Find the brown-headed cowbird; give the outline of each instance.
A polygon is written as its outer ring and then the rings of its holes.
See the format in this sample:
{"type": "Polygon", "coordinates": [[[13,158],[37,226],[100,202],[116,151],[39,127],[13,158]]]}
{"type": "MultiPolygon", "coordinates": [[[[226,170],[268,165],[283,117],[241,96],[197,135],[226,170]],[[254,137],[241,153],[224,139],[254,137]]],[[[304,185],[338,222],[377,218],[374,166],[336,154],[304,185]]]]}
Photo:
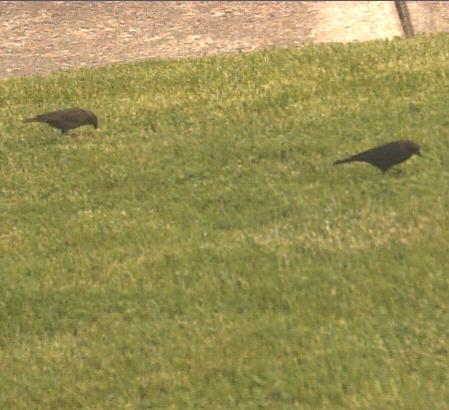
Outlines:
{"type": "Polygon", "coordinates": [[[334,165],[358,161],[361,162],[366,162],[378,168],[384,173],[393,166],[407,160],[414,154],[421,156],[420,150],[420,146],[416,143],[410,140],[400,140],[385,144],[363,152],[356,154],[344,159],[334,162],[334,165]]]}
{"type": "Polygon", "coordinates": [[[98,121],[96,115],[90,111],[79,108],[71,108],[42,114],[24,120],[25,123],[32,122],[42,122],[60,130],[63,134],[72,129],[85,125],[93,125],[95,129],[98,127],[98,121]]]}

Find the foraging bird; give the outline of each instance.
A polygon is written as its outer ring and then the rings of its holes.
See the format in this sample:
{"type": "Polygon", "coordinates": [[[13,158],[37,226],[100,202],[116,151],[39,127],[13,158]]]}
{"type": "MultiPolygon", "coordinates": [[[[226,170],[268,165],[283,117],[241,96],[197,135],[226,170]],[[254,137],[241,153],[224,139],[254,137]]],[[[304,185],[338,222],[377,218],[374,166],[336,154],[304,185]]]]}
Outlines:
{"type": "Polygon", "coordinates": [[[416,143],[410,140],[400,140],[385,144],[363,152],[353,155],[345,159],[339,160],[334,162],[334,165],[358,161],[361,162],[366,162],[380,169],[384,173],[390,168],[395,165],[405,161],[413,155],[417,155],[421,156],[420,150],[420,146],[416,143]]]}
{"type": "Polygon", "coordinates": [[[66,109],[38,115],[32,118],[24,119],[24,123],[35,122],[39,122],[46,123],[51,126],[60,130],[63,134],[72,129],[85,125],[92,125],[96,129],[98,126],[98,121],[96,115],[90,111],[79,108],[69,108],[71,109],[66,109]]]}

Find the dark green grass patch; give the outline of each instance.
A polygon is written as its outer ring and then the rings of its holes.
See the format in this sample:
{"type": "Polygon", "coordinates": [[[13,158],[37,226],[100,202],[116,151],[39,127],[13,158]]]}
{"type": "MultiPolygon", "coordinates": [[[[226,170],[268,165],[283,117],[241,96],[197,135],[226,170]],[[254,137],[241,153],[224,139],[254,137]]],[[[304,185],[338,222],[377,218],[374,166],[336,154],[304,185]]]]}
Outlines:
{"type": "Polygon", "coordinates": [[[449,144],[449,43],[446,35],[346,45],[325,45],[178,61],[147,62],[59,73],[49,76],[0,81],[0,408],[217,409],[368,409],[440,409],[449,406],[448,340],[449,144]],[[422,145],[423,158],[415,157],[385,175],[363,163],[332,168],[333,160],[399,138],[411,138],[422,145]],[[22,124],[22,118],[46,111],[79,105],[97,113],[101,129],[81,128],[68,137],[42,124],[22,124]]]}

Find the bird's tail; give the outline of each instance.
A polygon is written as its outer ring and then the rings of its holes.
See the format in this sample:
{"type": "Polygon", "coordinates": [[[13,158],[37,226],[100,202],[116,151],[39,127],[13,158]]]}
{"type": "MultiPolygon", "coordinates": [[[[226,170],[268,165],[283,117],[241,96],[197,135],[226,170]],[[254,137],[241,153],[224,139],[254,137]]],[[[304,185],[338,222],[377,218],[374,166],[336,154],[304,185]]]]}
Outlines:
{"type": "Polygon", "coordinates": [[[341,160],[338,160],[333,163],[333,165],[337,165],[351,162],[353,161],[353,157],[349,157],[341,160]]]}
{"type": "Polygon", "coordinates": [[[38,120],[36,117],[31,117],[33,118],[27,118],[22,121],[25,123],[27,123],[39,121],[38,120]]]}

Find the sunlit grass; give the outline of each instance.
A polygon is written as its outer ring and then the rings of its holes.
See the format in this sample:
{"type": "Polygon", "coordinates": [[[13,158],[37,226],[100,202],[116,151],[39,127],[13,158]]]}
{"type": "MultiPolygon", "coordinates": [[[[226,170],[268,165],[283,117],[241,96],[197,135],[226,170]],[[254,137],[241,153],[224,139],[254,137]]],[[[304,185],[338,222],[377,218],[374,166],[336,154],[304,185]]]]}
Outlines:
{"type": "Polygon", "coordinates": [[[0,408],[215,409],[341,409],[440,409],[449,406],[448,340],[449,144],[449,46],[447,34],[410,39],[345,45],[324,45],[191,60],[152,62],[88,69],[0,82],[0,408]],[[398,138],[410,138],[421,144],[424,158],[415,157],[385,175],[364,163],[332,168],[334,159],[398,138]],[[22,124],[23,117],[74,105],[93,110],[99,117],[101,129],[80,128],[70,137],[42,124],[22,124]]]}

